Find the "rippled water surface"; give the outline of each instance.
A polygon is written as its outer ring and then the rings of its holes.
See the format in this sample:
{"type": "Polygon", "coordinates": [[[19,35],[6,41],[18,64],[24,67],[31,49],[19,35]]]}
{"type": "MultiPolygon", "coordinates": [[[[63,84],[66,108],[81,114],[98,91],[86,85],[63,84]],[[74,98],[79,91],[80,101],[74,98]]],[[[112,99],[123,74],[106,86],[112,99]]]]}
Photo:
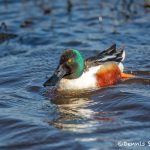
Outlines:
{"type": "Polygon", "coordinates": [[[6,1],[0,0],[0,20],[1,24],[0,33],[0,149],[19,150],[23,149],[34,150],[39,150],[62,149],[66,150],[85,149],[99,150],[118,149],[150,149],[147,142],[150,141],[150,31],[150,18],[149,9],[144,7],[144,1],[129,1],[121,0],[123,1],[77,0],[76,1],[56,0],[43,1],[37,0],[32,1],[18,0],[6,1]],[[120,46],[125,46],[126,51],[125,70],[131,72],[137,76],[136,78],[124,81],[116,85],[102,89],[88,91],[56,93],[54,89],[47,89],[42,86],[43,82],[52,74],[58,63],[60,55],[65,49],[72,48],[78,49],[86,57],[95,54],[111,45],[113,42],[120,46]],[[145,146],[120,146],[118,142],[143,142],[145,146]]]}

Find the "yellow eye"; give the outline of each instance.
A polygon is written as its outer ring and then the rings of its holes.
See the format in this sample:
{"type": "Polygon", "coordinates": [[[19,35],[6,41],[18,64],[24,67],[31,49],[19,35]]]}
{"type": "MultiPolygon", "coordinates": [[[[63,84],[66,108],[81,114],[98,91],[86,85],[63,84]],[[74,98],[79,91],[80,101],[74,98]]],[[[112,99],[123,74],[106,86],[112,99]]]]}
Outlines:
{"type": "Polygon", "coordinates": [[[71,63],[72,61],[72,59],[69,59],[68,62],[71,63]]]}

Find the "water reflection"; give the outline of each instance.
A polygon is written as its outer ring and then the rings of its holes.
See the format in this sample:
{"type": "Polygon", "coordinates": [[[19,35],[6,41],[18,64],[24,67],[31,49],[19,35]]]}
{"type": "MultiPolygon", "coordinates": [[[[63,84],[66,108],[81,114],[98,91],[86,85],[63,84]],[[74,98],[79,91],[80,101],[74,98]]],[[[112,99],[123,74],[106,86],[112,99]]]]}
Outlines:
{"type": "Polygon", "coordinates": [[[110,121],[114,120],[110,117],[108,117],[108,114],[110,114],[110,112],[105,112],[101,111],[99,112],[93,109],[92,108],[98,105],[100,105],[101,101],[96,101],[92,99],[92,95],[96,94],[97,91],[89,90],[84,91],[75,91],[77,92],[70,91],[72,92],[65,91],[57,93],[51,101],[55,104],[57,105],[59,113],[59,117],[49,123],[57,128],[62,128],[60,129],[66,130],[80,132],[85,131],[83,130],[89,128],[89,132],[97,126],[98,126],[98,122],[102,121],[110,121]],[[104,116],[106,115],[107,117],[104,116]]]}

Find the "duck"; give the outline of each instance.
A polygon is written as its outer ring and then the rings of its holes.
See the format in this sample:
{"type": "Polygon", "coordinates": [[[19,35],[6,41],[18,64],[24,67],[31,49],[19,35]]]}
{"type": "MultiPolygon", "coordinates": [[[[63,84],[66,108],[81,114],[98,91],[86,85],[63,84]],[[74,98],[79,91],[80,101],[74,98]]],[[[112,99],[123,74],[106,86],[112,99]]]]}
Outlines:
{"type": "Polygon", "coordinates": [[[116,44],[113,44],[113,45],[94,56],[89,57],[85,59],[83,57],[79,51],[75,49],[69,49],[67,50],[61,55],[58,67],[56,69],[53,74],[43,85],[44,87],[49,86],[55,86],[57,89],[62,90],[81,90],[86,89],[101,88],[109,86],[116,84],[125,78],[130,78],[134,77],[134,75],[126,73],[124,73],[124,69],[123,62],[125,58],[125,51],[123,47],[118,49],[116,48],[116,44]]]}

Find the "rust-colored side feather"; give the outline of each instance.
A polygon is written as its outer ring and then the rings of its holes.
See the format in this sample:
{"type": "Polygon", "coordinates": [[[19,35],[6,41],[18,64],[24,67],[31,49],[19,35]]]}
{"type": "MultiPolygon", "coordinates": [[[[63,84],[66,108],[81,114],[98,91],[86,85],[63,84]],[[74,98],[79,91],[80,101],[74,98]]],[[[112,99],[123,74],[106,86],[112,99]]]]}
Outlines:
{"type": "Polygon", "coordinates": [[[103,64],[96,74],[97,84],[98,87],[103,87],[115,84],[121,79],[121,72],[117,64],[110,62],[109,63],[105,63],[104,66],[103,64]]]}

